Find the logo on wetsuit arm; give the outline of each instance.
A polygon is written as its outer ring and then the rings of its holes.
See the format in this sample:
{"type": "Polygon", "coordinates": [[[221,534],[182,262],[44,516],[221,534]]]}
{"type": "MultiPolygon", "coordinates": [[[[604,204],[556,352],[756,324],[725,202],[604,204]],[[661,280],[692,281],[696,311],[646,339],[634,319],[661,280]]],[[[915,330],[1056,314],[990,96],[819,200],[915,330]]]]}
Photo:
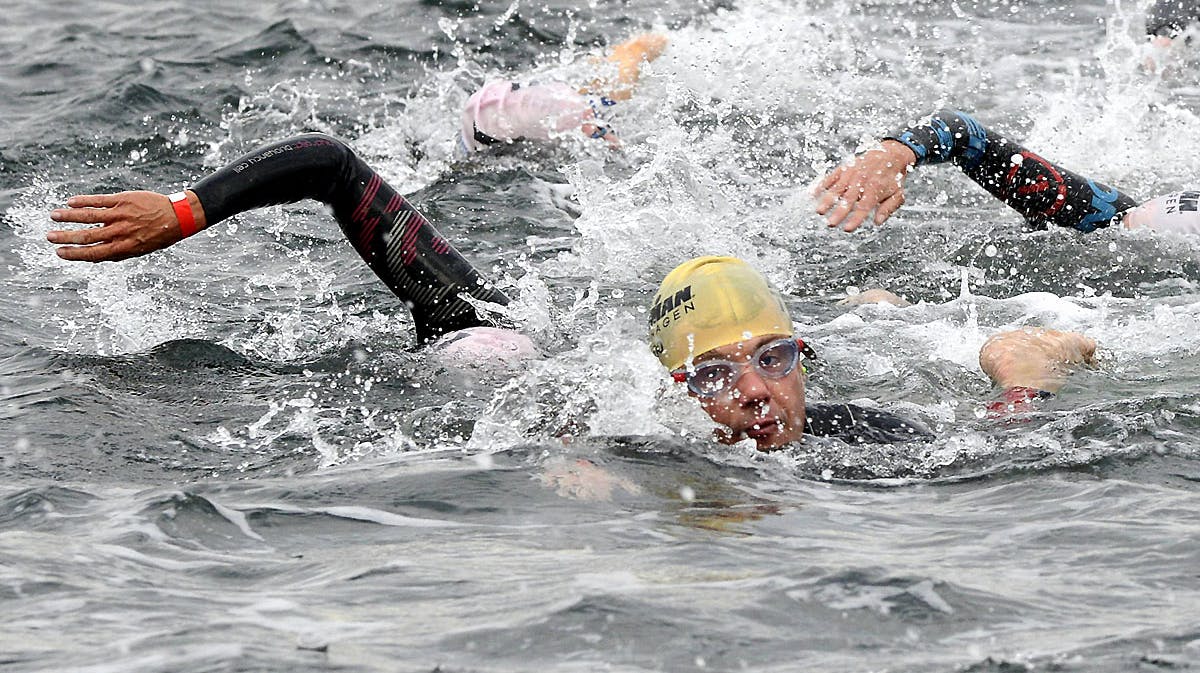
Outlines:
{"type": "Polygon", "coordinates": [[[303,139],[273,147],[245,160],[232,168],[233,172],[239,174],[251,166],[275,156],[296,150],[322,146],[330,146],[336,144],[332,141],[327,139],[303,139]]]}
{"type": "Polygon", "coordinates": [[[1093,193],[1093,197],[1091,201],[1092,212],[1087,214],[1081,221],[1076,224],[1074,228],[1089,234],[1097,228],[1106,226],[1116,215],[1116,208],[1115,204],[1120,194],[1115,188],[1104,189],[1105,185],[1099,185],[1090,179],[1086,181],[1093,193]]]}
{"type": "Polygon", "coordinates": [[[686,314],[696,310],[694,299],[692,295],[692,286],[688,285],[682,289],[661,298],[657,298],[649,317],[649,323],[653,328],[657,325],[656,330],[666,327],[673,321],[680,320],[686,314]],[[662,321],[661,325],[656,324],[662,321]]]}

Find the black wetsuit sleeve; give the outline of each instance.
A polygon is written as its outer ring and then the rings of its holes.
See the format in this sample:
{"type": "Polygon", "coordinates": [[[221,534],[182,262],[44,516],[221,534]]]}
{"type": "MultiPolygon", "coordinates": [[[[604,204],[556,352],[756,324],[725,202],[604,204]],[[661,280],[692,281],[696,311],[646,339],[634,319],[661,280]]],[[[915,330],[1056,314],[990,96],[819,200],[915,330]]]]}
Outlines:
{"type": "Polygon", "coordinates": [[[984,126],[967,113],[942,109],[925,122],[896,132],[886,137],[903,143],[916,153],[917,166],[951,161],[988,192],[1022,214],[1033,228],[1044,228],[1048,224],[1074,228],[1087,233],[1105,226],[1139,204],[1134,198],[1115,189],[1062,168],[984,126]]]}
{"type": "Polygon", "coordinates": [[[932,432],[917,422],[904,419],[888,412],[874,409],[868,409],[852,404],[808,404],[806,408],[806,433],[814,436],[833,437],[852,444],[872,443],[881,444],[931,440],[935,437],[932,432]]]}
{"type": "Polygon", "coordinates": [[[491,303],[508,304],[507,298],[489,284],[431,224],[344,143],[324,134],[307,134],[262,146],[205,178],[192,187],[202,205],[209,225],[250,209],[313,198],[329,205],[348,240],[371,268],[412,311],[419,341],[426,342],[451,331],[486,324],[460,293],[491,303]]]}
{"type": "Polygon", "coordinates": [[[1200,22],[1200,0],[1156,0],[1147,11],[1146,30],[1147,35],[1161,35],[1169,37],[1174,37],[1183,32],[1191,23],[1200,22]]]}

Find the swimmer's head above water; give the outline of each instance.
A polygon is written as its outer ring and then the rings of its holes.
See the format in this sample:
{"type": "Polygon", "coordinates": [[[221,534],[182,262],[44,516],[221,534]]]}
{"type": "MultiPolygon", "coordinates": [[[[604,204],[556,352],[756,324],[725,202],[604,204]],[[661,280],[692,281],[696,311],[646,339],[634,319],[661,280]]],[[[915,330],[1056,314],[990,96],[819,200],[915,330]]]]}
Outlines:
{"type": "Polygon", "coordinates": [[[792,322],[780,294],[761,275],[742,260],[731,257],[700,257],[683,263],[666,276],[654,298],[650,316],[650,345],[653,352],[679,382],[687,384],[689,394],[697,399],[710,417],[725,428],[720,439],[730,443],[750,436],[761,450],[771,450],[802,438],[806,421],[804,375],[799,359],[813,353],[802,341],[794,338],[792,322]]]}

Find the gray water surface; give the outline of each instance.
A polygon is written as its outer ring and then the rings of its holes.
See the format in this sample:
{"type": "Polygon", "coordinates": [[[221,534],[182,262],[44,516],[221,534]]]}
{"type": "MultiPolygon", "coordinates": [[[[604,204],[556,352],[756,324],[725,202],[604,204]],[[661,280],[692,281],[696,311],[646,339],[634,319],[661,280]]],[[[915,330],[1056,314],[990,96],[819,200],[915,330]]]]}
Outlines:
{"type": "Polygon", "coordinates": [[[850,234],[828,230],[811,209],[809,183],[870,139],[942,106],[960,108],[1073,169],[1145,197],[1200,184],[1200,84],[1195,47],[1178,46],[1152,74],[1144,68],[1140,3],[1064,2],[460,2],[38,3],[17,0],[0,22],[0,336],[0,671],[885,671],[1170,670],[1200,665],[1199,520],[1200,348],[1197,243],[1115,233],[1031,232],[950,166],[922,169],[909,180],[909,205],[887,225],[850,234]],[[513,371],[470,367],[415,351],[409,315],[348,247],[322,206],[308,203],[245,214],[168,250],[120,264],[65,264],[44,241],[49,211],[73,193],[142,188],[173,192],[259,143],[309,129],[345,137],[515,300],[510,312],[546,356],[513,371]],[[703,253],[747,257],[787,293],[800,333],[821,352],[808,386],[815,400],[868,400],[937,430],[930,444],[854,447],[821,440],[772,455],[712,443],[704,414],[671,385],[644,346],[644,308],[657,281],[679,261],[703,253]],[[603,46],[653,27],[672,40],[615,121],[625,146],[618,153],[584,142],[508,149],[463,161],[452,154],[459,110],[475,85],[497,75],[580,81],[603,46]],[[975,362],[980,344],[997,330],[1032,324],[1084,331],[1101,342],[1101,362],[1028,417],[1000,424],[983,413],[994,394],[975,362]],[[886,286],[916,303],[909,308],[835,306],[849,290],[886,286]],[[587,476],[583,490],[553,479],[572,472],[587,476]]]}

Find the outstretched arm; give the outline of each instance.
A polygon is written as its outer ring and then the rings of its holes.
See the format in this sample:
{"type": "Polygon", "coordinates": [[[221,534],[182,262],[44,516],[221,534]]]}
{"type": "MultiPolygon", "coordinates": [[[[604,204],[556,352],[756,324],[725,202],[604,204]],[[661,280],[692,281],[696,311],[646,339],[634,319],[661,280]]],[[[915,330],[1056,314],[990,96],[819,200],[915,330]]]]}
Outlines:
{"type": "Polygon", "coordinates": [[[903,202],[903,182],[911,167],[950,161],[991,194],[1022,214],[1033,227],[1043,228],[1048,224],[1075,228],[1086,233],[1107,225],[1138,204],[1131,196],[1060,167],[986,127],[966,113],[943,109],[927,121],[889,135],[879,149],[868,152],[837,169],[823,180],[818,189],[818,213],[827,216],[831,227],[840,224],[847,232],[856,229],[872,211],[876,212],[875,223],[883,223],[903,202]]]}
{"type": "MultiPolygon", "coordinates": [[[[492,303],[507,304],[507,298],[489,284],[433,226],[344,143],[324,134],[307,134],[260,147],[198,182],[186,195],[197,231],[249,209],[312,198],[329,204],[346,237],[372,269],[412,311],[419,341],[425,342],[452,331],[485,324],[461,294],[492,303]]],[[[169,198],[152,192],[124,192],[119,194],[78,196],[68,199],[68,208],[52,211],[54,221],[104,225],[93,229],[51,231],[46,238],[62,246],[56,252],[66,260],[113,261],[141,255],[172,245],[185,236],[169,198]]]]}

